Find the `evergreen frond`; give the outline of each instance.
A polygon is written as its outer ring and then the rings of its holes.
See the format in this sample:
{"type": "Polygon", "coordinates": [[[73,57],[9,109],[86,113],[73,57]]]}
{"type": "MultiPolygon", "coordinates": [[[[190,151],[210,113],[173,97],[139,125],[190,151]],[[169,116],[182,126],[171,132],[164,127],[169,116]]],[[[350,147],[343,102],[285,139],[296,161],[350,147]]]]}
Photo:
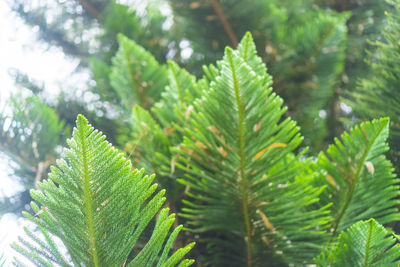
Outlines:
{"type": "Polygon", "coordinates": [[[133,109],[131,121],[132,125],[131,140],[126,147],[127,152],[131,150],[135,157],[135,166],[139,166],[149,170],[155,173],[158,171],[156,153],[168,154],[171,141],[169,140],[169,136],[159,123],[156,122],[149,111],[137,105],[133,109]]]}
{"type": "Polygon", "coordinates": [[[347,94],[347,102],[359,117],[370,119],[382,116],[382,113],[391,118],[391,123],[390,127],[391,131],[390,140],[391,147],[390,156],[395,165],[399,166],[400,160],[399,152],[400,150],[400,116],[400,100],[398,90],[400,83],[399,75],[400,65],[399,59],[400,43],[398,40],[400,39],[400,1],[385,1],[389,4],[386,8],[394,7],[391,12],[385,12],[386,18],[386,24],[379,36],[383,37],[376,40],[370,40],[374,50],[369,51],[369,57],[367,61],[371,71],[369,75],[362,79],[358,80],[358,85],[356,89],[351,91],[347,94]]]}
{"type": "MultiPolygon", "coordinates": [[[[347,31],[346,22],[349,17],[349,13],[336,14],[332,12],[310,12],[308,19],[296,25],[286,25],[286,33],[282,36],[280,41],[290,47],[287,52],[282,54],[283,60],[287,64],[279,64],[279,68],[275,67],[272,76],[277,77],[283,77],[290,82],[279,92],[287,102],[290,114],[301,125],[303,135],[308,138],[307,143],[311,145],[311,150],[315,147],[320,147],[326,137],[333,138],[340,127],[336,121],[337,112],[335,107],[339,94],[337,90],[339,76],[343,73],[346,59],[346,37],[347,31]],[[322,109],[325,113],[325,118],[319,115],[322,109]]],[[[280,86],[281,80],[276,86],[280,86]]]]}
{"type": "Polygon", "coordinates": [[[400,197],[399,185],[400,180],[396,177],[391,164],[383,154],[389,150],[387,142],[389,131],[389,118],[381,119],[363,123],[347,132],[343,133],[340,140],[336,138],[334,144],[330,145],[325,153],[320,153],[318,158],[317,165],[323,169],[319,179],[321,184],[325,184],[328,188],[323,192],[322,203],[332,202],[332,215],[334,218],[333,226],[335,235],[360,220],[365,220],[372,218],[383,224],[399,220],[400,216],[397,206],[399,203],[399,195],[400,197]]]}
{"type": "MultiPolygon", "coordinates": [[[[58,155],[57,147],[63,143],[62,138],[69,133],[69,128],[65,126],[64,121],[60,120],[55,110],[44,103],[38,97],[22,97],[20,94],[12,97],[8,100],[8,109],[0,113],[0,151],[5,154],[13,161],[17,163],[17,167],[13,170],[15,175],[19,177],[28,187],[34,187],[39,180],[46,176],[48,168],[55,160],[58,155]]],[[[8,198],[0,199],[0,213],[22,211],[25,205],[30,202],[29,192],[26,190],[8,198]]]]}
{"type": "Polygon", "coordinates": [[[217,63],[218,74],[210,84],[210,89],[199,99],[195,101],[195,112],[191,120],[192,126],[186,130],[184,141],[175,151],[182,157],[179,167],[187,173],[187,179],[180,181],[190,188],[182,215],[188,219],[190,227],[194,232],[199,233],[208,253],[206,261],[213,264],[222,264],[226,266],[261,266],[274,257],[277,265],[284,263],[303,264],[308,262],[320,252],[315,244],[321,244],[326,236],[324,229],[328,220],[326,207],[314,210],[312,206],[317,200],[321,189],[312,187],[310,177],[305,174],[310,162],[299,160],[300,155],[296,156],[292,153],[302,141],[298,126],[290,119],[281,119],[286,109],[282,107],[283,101],[271,89],[272,80],[256,57],[249,33],[244,39],[238,51],[227,48],[223,60],[217,63]],[[245,54],[246,46],[251,49],[251,55],[245,54]]]}
{"type": "Polygon", "coordinates": [[[185,70],[181,68],[175,63],[171,61],[168,62],[169,70],[169,82],[161,96],[161,100],[154,105],[150,112],[139,106],[135,106],[132,116],[132,141],[128,143],[127,151],[132,150],[136,156],[135,159],[138,165],[154,171],[157,175],[157,181],[164,187],[172,189],[169,192],[169,200],[176,202],[177,196],[182,194],[182,187],[176,185],[175,181],[177,177],[181,177],[183,174],[175,170],[173,157],[170,148],[179,144],[182,140],[183,133],[189,122],[189,118],[193,107],[192,105],[194,101],[201,93],[195,77],[191,75],[185,70]]]}
{"type": "Polygon", "coordinates": [[[257,54],[257,52],[255,44],[252,36],[250,32],[247,32],[244,36],[239,44],[237,49],[240,55],[246,63],[250,66],[252,70],[256,72],[256,74],[267,79],[265,82],[267,83],[270,78],[269,76],[264,74],[267,72],[267,68],[265,64],[262,60],[257,54]]]}
{"type": "MultiPolygon", "coordinates": [[[[160,209],[165,201],[165,189],[156,193],[157,185],[152,183],[154,176],[143,176],[144,170],[132,170],[132,164],[110,144],[104,140],[105,136],[91,127],[83,116],[79,115],[74,129],[72,138],[67,141],[69,148],[64,150],[64,157],[57,161],[57,165],[52,167],[48,179],[39,184],[41,191],[31,190],[32,197],[42,205],[30,204],[36,215],[23,214],[38,226],[42,234],[40,237],[26,229],[30,240],[20,239],[19,243],[12,245],[16,250],[28,257],[31,261],[40,266],[51,266],[55,265],[68,266],[150,266],[157,262],[159,266],[173,266],[179,263],[183,257],[194,245],[190,244],[172,254],[171,252],[172,245],[181,228],[176,228],[172,233],[168,234],[175,219],[174,214],[168,216],[168,209],[160,209]],[[139,239],[157,213],[159,214],[150,238],[144,243],[139,239]],[[60,250],[60,246],[56,246],[55,236],[60,240],[68,252],[66,256],[60,250]]],[[[182,261],[189,265],[193,261],[182,261]]]]}
{"type": "Polygon", "coordinates": [[[373,219],[369,219],[368,221],[361,221],[356,223],[350,227],[344,232],[340,234],[338,243],[334,249],[330,252],[325,252],[314,260],[318,266],[344,267],[373,266],[398,266],[398,261],[400,257],[400,249],[398,239],[389,231],[373,219]]]}
{"type": "Polygon", "coordinates": [[[110,81],[111,66],[100,60],[95,58],[91,58],[90,61],[90,66],[93,80],[96,82],[96,87],[97,92],[104,100],[112,102],[117,102],[118,104],[118,95],[114,89],[113,91],[110,81]]]}
{"type": "Polygon", "coordinates": [[[145,29],[141,26],[140,20],[136,13],[138,13],[134,9],[126,5],[121,4],[114,1],[107,1],[108,3],[105,8],[104,12],[101,14],[102,18],[101,18],[104,30],[104,31],[100,37],[103,46],[104,46],[101,57],[106,60],[107,64],[109,64],[110,59],[114,56],[118,49],[119,43],[117,42],[118,38],[118,34],[122,34],[129,38],[136,36],[138,40],[143,41],[144,37],[144,33],[145,29]]]}
{"type": "Polygon", "coordinates": [[[61,139],[65,124],[59,120],[55,110],[45,104],[38,97],[30,97],[14,96],[9,99],[9,106],[10,110],[6,112],[2,112],[0,119],[0,142],[1,150],[9,156],[17,161],[23,161],[32,166],[36,165],[40,162],[46,161],[51,157],[57,156],[55,149],[62,142],[61,139]]]}
{"type": "MultiPolygon", "coordinates": [[[[39,39],[60,48],[78,62],[79,78],[87,78],[87,84],[72,91],[65,83],[54,102],[47,98],[45,87],[19,70],[10,72],[18,87],[38,97],[16,97],[0,113],[0,153],[4,152],[17,163],[13,177],[30,189],[0,201],[0,214],[17,208],[30,210],[23,213],[33,224],[13,247],[28,258],[34,266],[190,266],[194,260],[184,259],[189,253],[198,260],[198,266],[315,266],[394,266],[400,263],[400,237],[393,233],[399,230],[400,180],[394,172],[400,170],[400,105],[398,92],[400,76],[400,0],[279,0],[257,1],[217,0],[118,1],[114,0],[38,1],[8,0],[12,10],[37,31],[39,39]],[[360,120],[387,117],[358,125],[337,139],[344,127],[350,128],[360,120]],[[65,144],[64,137],[76,123],[73,135],[65,144]],[[332,139],[334,144],[315,158],[316,152],[327,148],[332,139]],[[87,67],[92,69],[91,78],[86,75],[87,67]],[[143,168],[154,175],[145,177],[143,168]],[[193,244],[189,240],[199,241],[194,251],[193,244]],[[110,143],[117,143],[121,146],[115,149],[110,143]]],[[[15,258],[15,266],[27,266],[23,258],[15,258]]]]}
{"type": "Polygon", "coordinates": [[[189,112],[187,109],[193,104],[194,100],[200,96],[201,92],[195,77],[187,72],[186,70],[181,68],[174,62],[168,60],[169,72],[169,82],[164,91],[161,100],[151,109],[157,119],[163,127],[173,126],[171,124],[182,121],[184,113],[189,112]]]}
{"type": "Polygon", "coordinates": [[[193,102],[200,94],[201,87],[197,83],[196,78],[173,62],[168,62],[169,70],[169,82],[161,96],[161,100],[154,105],[151,112],[139,106],[135,106],[132,113],[132,130],[130,139],[125,148],[126,152],[134,154],[135,166],[139,166],[151,170],[157,174],[156,181],[164,188],[169,188],[167,193],[168,205],[174,212],[180,209],[182,196],[184,191],[184,187],[176,182],[177,178],[181,178],[184,174],[181,170],[175,167],[177,159],[171,152],[170,148],[176,146],[182,141],[184,132],[189,122],[193,107],[193,102]]]}
{"type": "Polygon", "coordinates": [[[129,112],[135,103],[148,109],[155,103],[153,102],[160,99],[161,93],[168,81],[168,73],[166,67],[159,64],[153,56],[142,47],[121,34],[118,36],[120,47],[112,61],[113,63],[110,76],[110,82],[119,97],[120,100],[129,112]]]}

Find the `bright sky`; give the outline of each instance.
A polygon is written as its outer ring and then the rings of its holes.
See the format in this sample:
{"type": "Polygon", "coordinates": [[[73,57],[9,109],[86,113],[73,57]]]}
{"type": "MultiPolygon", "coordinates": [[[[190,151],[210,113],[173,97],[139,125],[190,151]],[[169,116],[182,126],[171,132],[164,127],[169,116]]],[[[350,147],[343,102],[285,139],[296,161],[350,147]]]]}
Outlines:
{"type": "MultiPolygon", "coordinates": [[[[16,15],[11,13],[8,6],[5,1],[0,1],[0,105],[4,104],[4,101],[11,93],[16,91],[13,81],[9,75],[9,70],[13,68],[18,69],[27,74],[35,80],[40,81],[44,81],[47,91],[50,96],[55,96],[61,87],[69,84],[76,83],[76,79],[71,79],[72,73],[78,63],[66,58],[61,51],[54,48],[47,49],[46,45],[38,44],[36,40],[37,29],[26,26],[20,18],[16,15]]],[[[17,236],[23,232],[23,226],[27,223],[12,214],[6,214],[0,220],[0,256],[2,252],[8,257],[8,264],[16,253],[9,248],[9,244],[17,239],[17,236]]],[[[2,155],[0,150],[0,197],[4,195],[10,195],[21,188],[9,175],[9,168],[7,159],[2,155]]]]}

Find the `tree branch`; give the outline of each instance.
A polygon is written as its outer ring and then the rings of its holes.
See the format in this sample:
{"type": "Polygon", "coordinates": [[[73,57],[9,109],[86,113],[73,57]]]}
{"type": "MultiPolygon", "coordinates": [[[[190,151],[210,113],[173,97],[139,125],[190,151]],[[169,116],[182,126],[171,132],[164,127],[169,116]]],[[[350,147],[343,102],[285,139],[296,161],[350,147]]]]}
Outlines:
{"type": "Polygon", "coordinates": [[[233,48],[236,48],[238,44],[238,41],[224,13],[223,12],[221,7],[217,0],[210,0],[212,6],[215,12],[222,24],[224,29],[230,40],[232,44],[233,48]]]}
{"type": "Polygon", "coordinates": [[[35,188],[38,189],[38,183],[41,181],[43,173],[44,173],[51,164],[52,162],[48,160],[48,161],[43,162],[39,162],[39,163],[36,170],[35,184],[35,188]]]}
{"type": "Polygon", "coordinates": [[[86,10],[96,19],[99,20],[100,14],[100,12],[96,9],[86,0],[77,0],[84,8],[86,10]]]}

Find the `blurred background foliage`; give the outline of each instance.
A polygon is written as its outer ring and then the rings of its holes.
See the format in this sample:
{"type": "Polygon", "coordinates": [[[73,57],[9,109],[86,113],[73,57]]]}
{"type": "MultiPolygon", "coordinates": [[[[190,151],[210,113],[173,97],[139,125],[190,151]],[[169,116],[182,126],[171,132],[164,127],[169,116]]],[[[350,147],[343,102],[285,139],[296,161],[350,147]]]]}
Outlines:
{"type": "MultiPolygon", "coordinates": [[[[178,66],[184,68],[199,78],[203,66],[221,59],[226,45],[235,47],[247,30],[252,33],[259,54],[268,67],[268,71],[273,77],[273,89],[284,99],[288,109],[287,115],[298,121],[305,139],[303,146],[310,146],[309,156],[327,147],[334,137],[356,122],[368,118],[390,115],[393,123],[391,142],[395,144],[399,137],[398,97],[395,92],[398,86],[398,63],[392,61],[393,54],[399,54],[399,27],[386,23],[385,12],[394,10],[390,2],[371,0],[244,0],[175,0],[163,1],[61,0],[37,1],[11,0],[7,2],[13,11],[21,17],[27,25],[38,28],[38,40],[50,47],[59,47],[66,55],[79,61],[76,72],[87,70],[91,74],[85,90],[70,88],[62,90],[56,100],[48,100],[45,86],[39,81],[32,80],[28,75],[15,70],[13,76],[20,89],[9,99],[0,116],[0,148],[14,163],[14,176],[25,186],[26,191],[0,201],[0,213],[13,212],[19,214],[30,200],[28,192],[39,179],[45,178],[49,167],[59,155],[61,147],[69,135],[78,113],[84,114],[91,123],[107,135],[107,139],[130,155],[136,146],[130,142],[136,131],[130,122],[133,112],[143,114],[145,109],[158,116],[162,121],[162,110],[152,107],[160,98],[168,81],[167,60],[176,61],[170,64],[171,69],[191,80],[178,66]],[[389,113],[387,103],[392,105],[389,113]]],[[[399,146],[394,146],[391,156],[397,167],[399,146]]],[[[163,183],[168,192],[174,192],[173,184],[163,183]]]]}

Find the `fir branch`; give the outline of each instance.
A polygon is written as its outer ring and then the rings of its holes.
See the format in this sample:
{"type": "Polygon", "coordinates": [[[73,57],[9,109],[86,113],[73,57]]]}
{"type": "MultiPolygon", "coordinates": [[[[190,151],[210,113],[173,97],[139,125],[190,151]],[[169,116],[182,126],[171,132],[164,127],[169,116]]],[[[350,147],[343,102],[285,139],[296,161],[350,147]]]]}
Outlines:
{"type": "Polygon", "coordinates": [[[239,83],[236,76],[236,71],[235,66],[233,62],[231,49],[227,49],[226,54],[227,60],[232,70],[233,87],[236,100],[236,104],[238,111],[238,123],[237,127],[238,131],[238,138],[237,142],[239,159],[238,180],[241,185],[241,191],[242,197],[241,197],[243,213],[243,217],[246,229],[246,235],[245,240],[247,248],[247,266],[252,267],[251,237],[250,219],[249,216],[248,205],[249,201],[248,196],[248,188],[247,181],[248,179],[245,175],[246,162],[245,151],[245,136],[244,113],[244,107],[239,88],[239,83]]]}
{"type": "Polygon", "coordinates": [[[169,209],[160,210],[165,201],[165,189],[156,193],[157,185],[152,183],[155,176],[143,176],[143,171],[132,170],[132,165],[128,160],[107,142],[102,134],[89,125],[87,121],[83,116],[79,114],[72,138],[68,140],[69,149],[64,150],[64,158],[57,161],[56,165],[51,168],[49,179],[39,183],[41,191],[31,190],[31,196],[43,206],[39,206],[34,202],[30,203],[35,216],[25,212],[24,215],[38,226],[44,239],[36,233],[27,232],[31,242],[21,239],[19,243],[12,244],[14,248],[33,262],[41,265],[50,266],[58,262],[63,266],[123,266],[152,266],[158,261],[158,266],[174,266],[180,262],[182,266],[188,266],[194,261],[182,259],[190,251],[194,242],[172,253],[172,245],[183,226],[178,226],[175,230],[169,233],[175,219],[175,214],[169,215],[169,209]],[[138,241],[157,213],[159,213],[154,229],[148,240],[143,247],[138,248],[138,241]],[[72,262],[66,262],[59,248],[55,246],[54,236],[58,237],[66,248],[72,262]],[[136,253],[132,261],[130,256],[132,252],[136,253]]]}

